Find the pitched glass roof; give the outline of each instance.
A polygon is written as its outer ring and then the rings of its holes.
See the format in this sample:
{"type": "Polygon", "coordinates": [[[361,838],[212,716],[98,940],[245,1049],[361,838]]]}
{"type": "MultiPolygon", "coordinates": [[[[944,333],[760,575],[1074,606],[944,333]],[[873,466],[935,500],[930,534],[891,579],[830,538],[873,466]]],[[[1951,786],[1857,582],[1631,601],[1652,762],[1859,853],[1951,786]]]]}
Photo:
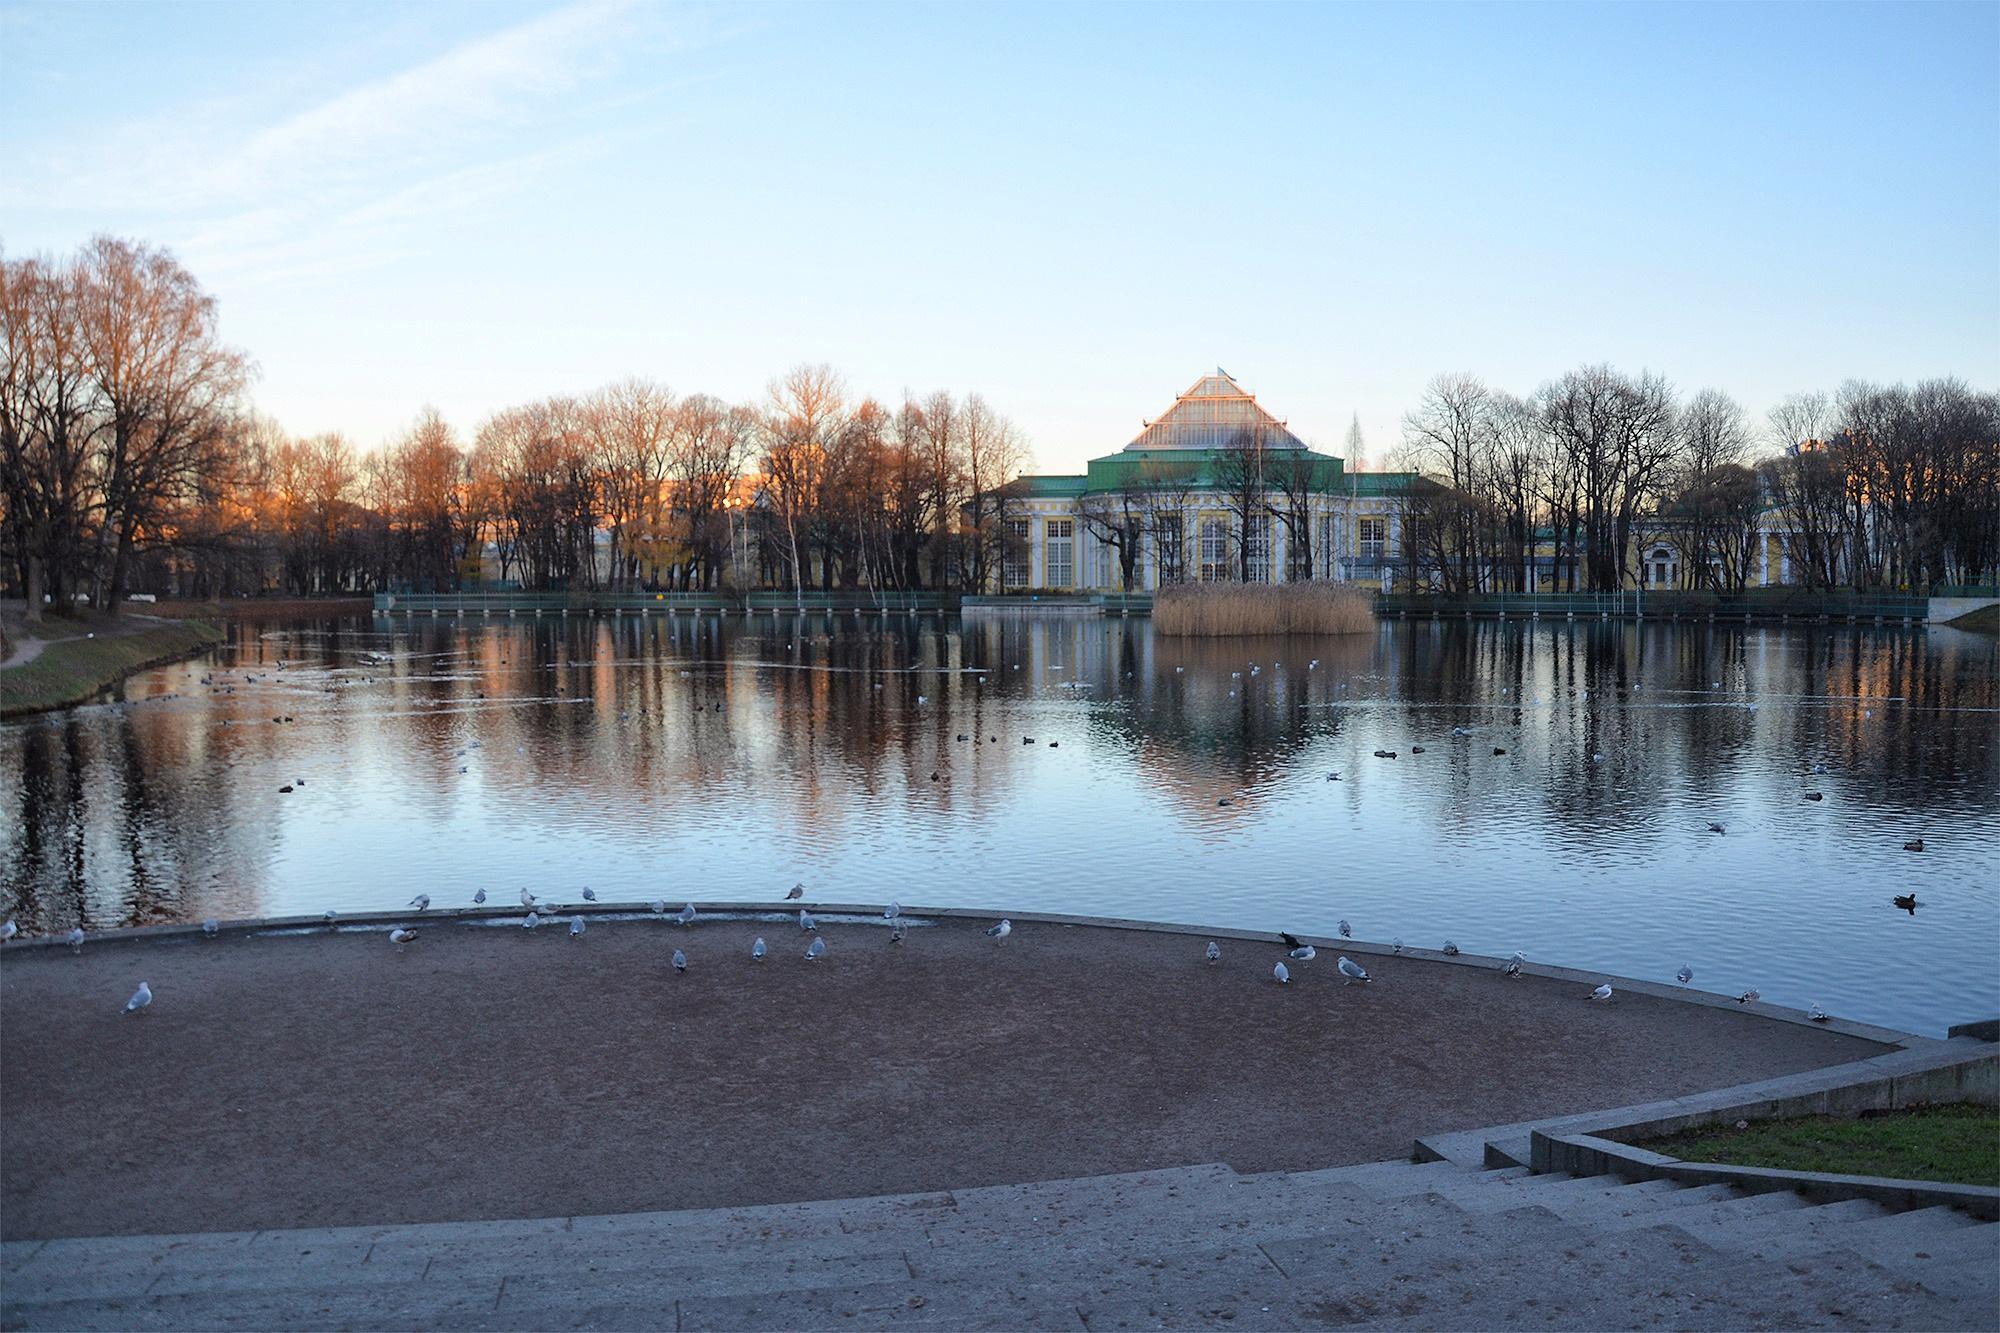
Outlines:
{"type": "Polygon", "coordinates": [[[1307,446],[1280,421],[1256,403],[1254,398],[1220,368],[1200,378],[1160,417],[1146,423],[1141,433],[1127,446],[1127,450],[1180,450],[1241,448],[1255,441],[1267,449],[1303,449],[1307,446]]]}

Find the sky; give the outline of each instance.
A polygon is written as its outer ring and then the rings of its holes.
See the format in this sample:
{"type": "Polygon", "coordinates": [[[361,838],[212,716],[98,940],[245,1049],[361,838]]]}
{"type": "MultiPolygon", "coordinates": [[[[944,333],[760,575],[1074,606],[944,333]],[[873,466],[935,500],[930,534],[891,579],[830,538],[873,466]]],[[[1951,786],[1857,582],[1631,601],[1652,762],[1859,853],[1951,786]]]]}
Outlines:
{"type": "Polygon", "coordinates": [[[299,435],[339,429],[364,448],[395,438],[430,404],[468,435],[491,410],[634,376],[746,401],[792,364],[828,361],[867,394],[976,390],[1021,427],[1042,471],[1065,471],[1122,446],[1201,374],[1220,365],[1310,442],[1338,453],[1355,417],[1379,466],[1432,375],[1465,370],[1521,394],[1585,362],[1659,371],[1685,392],[1719,386],[1758,415],[1792,390],[1950,375],[2000,388],[2000,4],[1106,5],[515,3],[0,3],[0,247],[10,256],[70,250],[100,231],[168,246],[218,298],[223,334],[257,361],[256,404],[299,435]]]}

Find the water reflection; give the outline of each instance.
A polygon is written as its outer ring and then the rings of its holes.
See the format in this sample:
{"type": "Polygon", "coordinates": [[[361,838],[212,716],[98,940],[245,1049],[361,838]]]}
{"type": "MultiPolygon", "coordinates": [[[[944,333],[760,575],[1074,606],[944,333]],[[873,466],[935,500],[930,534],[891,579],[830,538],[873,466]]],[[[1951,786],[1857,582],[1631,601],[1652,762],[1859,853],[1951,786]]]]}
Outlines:
{"type": "Polygon", "coordinates": [[[1402,622],[1365,637],[1303,642],[1162,640],[1145,620],[809,616],[357,621],[240,627],[216,657],[135,677],[124,699],[0,729],[0,897],[26,930],[397,907],[419,891],[456,906],[482,886],[507,903],[521,884],[569,898],[588,883],[605,899],[772,897],[802,879],[817,899],[1004,906],[1320,932],[1349,916],[1360,934],[1548,959],[1665,979],[1684,960],[1714,989],[1758,985],[1768,998],[1929,1030],[2000,1009],[1995,946],[2000,914],[2000,667],[1993,638],[1959,633],[1603,623],[1402,622]],[[1889,900],[1919,888],[1914,915],[1889,900]]]}

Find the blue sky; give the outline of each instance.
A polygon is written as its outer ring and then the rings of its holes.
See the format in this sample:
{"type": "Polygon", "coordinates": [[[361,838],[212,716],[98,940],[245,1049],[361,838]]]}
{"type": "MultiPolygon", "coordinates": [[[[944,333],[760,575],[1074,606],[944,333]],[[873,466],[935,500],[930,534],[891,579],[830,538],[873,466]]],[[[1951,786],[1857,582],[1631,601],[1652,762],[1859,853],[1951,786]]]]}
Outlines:
{"type": "Polygon", "coordinates": [[[380,443],[433,403],[468,432],[495,407],[638,374],[740,400],[796,361],[831,361],[862,391],[980,390],[1022,426],[1045,470],[1118,448],[1206,368],[1220,363],[1311,441],[1337,449],[1355,412],[1378,459],[1431,374],[1466,369],[1520,392],[1586,360],[1661,371],[1684,390],[1718,385],[1758,412],[1793,389],[1954,373],[1987,388],[2000,383],[2000,5],[679,5],[675,4],[0,4],[0,242],[9,254],[68,249],[100,230],[171,246],[220,298],[226,333],[259,361],[258,403],[292,429],[380,443]]]}

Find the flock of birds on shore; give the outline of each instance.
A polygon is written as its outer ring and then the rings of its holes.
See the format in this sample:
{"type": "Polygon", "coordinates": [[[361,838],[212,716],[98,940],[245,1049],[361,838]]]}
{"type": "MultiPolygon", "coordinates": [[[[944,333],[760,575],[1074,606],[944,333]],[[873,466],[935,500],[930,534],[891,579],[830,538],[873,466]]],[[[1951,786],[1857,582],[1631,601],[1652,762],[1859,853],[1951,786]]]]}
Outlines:
{"type": "MultiPolygon", "coordinates": [[[[1278,937],[1287,951],[1270,972],[1274,983],[1283,986],[1292,983],[1292,964],[1309,964],[1318,957],[1318,947],[1282,930],[1278,937]]],[[[809,963],[826,958],[829,948],[810,909],[801,905],[795,921],[801,933],[812,937],[801,957],[809,963]]],[[[559,910],[524,888],[520,890],[521,905],[527,909],[520,927],[533,932],[545,919],[556,919],[559,910]]],[[[1371,973],[1344,953],[1338,955],[1334,966],[1344,986],[1371,983],[1371,973]]],[[[692,901],[668,917],[666,901],[657,899],[648,904],[653,915],[666,917],[682,928],[692,927],[702,914],[692,901]]],[[[903,942],[906,928],[901,904],[892,901],[882,911],[893,944],[903,942]]],[[[399,951],[416,942],[420,933],[414,926],[396,925],[387,932],[388,943],[399,951]]],[[[144,980],[124,1005],[125,1014],[139,1013],[152,1004],[155,994],[144,980]]],[[[1499,965],[1503,976],[1511,980],[1525,976],[1526,955],[1517,951],[1499,965]]],[[[984,935],[1000,943],[1015,929],[1010,918],[1002,918],[982,931],[984,935]]],[[[585,916],[572,912],[567,931],[572,940],[580,939],[588,932],[585,916]]],[[[1586,996],[1590,1002],[1611,1002],[1615,990],[1608,982],[1596,985],[1586,996]]],[[[1221,962],[1223,953],[1219,940],[1209,939],[1202,953],[1210,967],[1221,962]]],[[[754,938],[749,955],[752,962],[763,963],[770,951],[764,936],[754,938]]],[[[685,973],[691,964],[685,949],[676,947],[669,960],[676,974],[685,973]]],[[[77,926],[64,938],[73,953],[80,952],[88,936],[77,926]]],[[[421,914],[431,909],[431,895],[419,894],[407,905],[421,914]]],[[[219,936],[222,923],[211,918],[201,924],[201,933],[210,939],[219,936]]],[[[1682,988],[1693,982],[1692,966],[1683,964],[1673,976],[1682,988]]],[[[19,932],[14,920],[0,925],[0,942],[11,941],[19,932]]],[[[1807,1014],[1813,1022],[1829,1022],[1831,1016],[1815,1001],[1807,1014]]],[[[1732,998],[1743,1006],[1759,1000],[1761,993],[1753,987],[1732,998]]],[[[1461,956],[1457,943],[1447,939],[1439,952],[1448,959],[1461,956]]],[[[1336,926],[1341,939],[1352,939],[1352,925],[1343,917],[1336,926]]],[[[804,884],[795,884],[785,897],[794,901],[803,898],[804,884]]],[[[338,913],[329,909],[322,918],[329,929],[337,927],[338,913]]],[[[1398,937],[1391,944],[1392,956],[1406,955],[1405,943],[1398,937]]],[[[598,902],[596,891],[586,886],[580,895],[586,902],[598,902]]],[[[482,887],[473,896],[474,906],[486,904],[487,892],[482,887]]]]}

